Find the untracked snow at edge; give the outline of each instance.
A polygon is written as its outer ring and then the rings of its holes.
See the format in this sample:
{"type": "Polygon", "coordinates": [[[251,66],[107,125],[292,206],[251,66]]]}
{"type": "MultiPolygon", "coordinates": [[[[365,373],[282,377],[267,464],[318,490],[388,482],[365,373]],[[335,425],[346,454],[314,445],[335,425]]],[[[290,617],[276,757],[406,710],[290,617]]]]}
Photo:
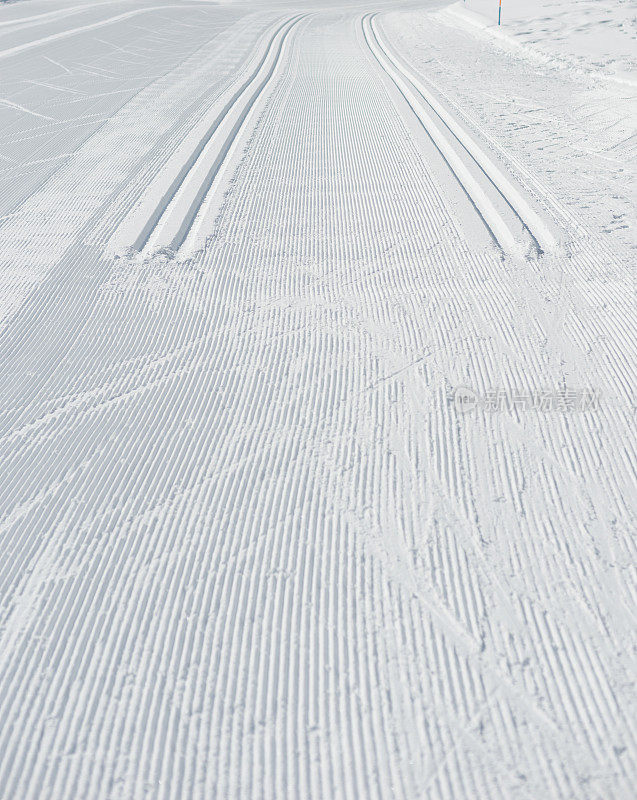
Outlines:
{"type": "Polygon", "coordinates": [[[0,3],[0,800],[630,800],[637,781],[636,401],[635,186],[637,95],[635,6],[630,0],[487,0],[360,3],[151,0],[15,0],[0,3]]]}

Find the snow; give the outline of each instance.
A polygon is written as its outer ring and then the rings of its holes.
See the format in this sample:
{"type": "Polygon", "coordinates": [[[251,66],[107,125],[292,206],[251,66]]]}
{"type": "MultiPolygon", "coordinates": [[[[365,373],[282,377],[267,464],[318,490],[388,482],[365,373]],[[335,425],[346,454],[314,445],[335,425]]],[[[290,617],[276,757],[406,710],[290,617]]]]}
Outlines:
{"type": "Polygon", "coordinates": [[[0,799],[258,798],[606,799],[632,797],[635,778],[635,436],[634,169],[636,113],[630,3],[503,1],[503,26],[494,25],[495,3],[477,0],[378,6],[138,0],[88,4],[75,0],[25,0],[0,7],[0,799]]]}
{"type": "Polygon", "coordinates": [[[632,0],[610,0],[603,2],[594,0],[502,0],[502,21],[498,27],[498,0],[463,0],[447,6],[442,13],[482,28],[498,39],[553,62],[585,72],[592,72],[602,79],[612,79],[628,82],[634,87],[637,83],[637,10],[632,0]]]}

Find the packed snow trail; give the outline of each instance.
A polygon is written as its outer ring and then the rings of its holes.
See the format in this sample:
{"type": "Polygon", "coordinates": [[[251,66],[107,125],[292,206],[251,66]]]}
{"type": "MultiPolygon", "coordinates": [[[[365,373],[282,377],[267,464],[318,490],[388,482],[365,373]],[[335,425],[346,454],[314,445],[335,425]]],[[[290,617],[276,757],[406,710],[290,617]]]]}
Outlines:
{"type": "MultiPolygon", "coordinates": [[[[626,252],[607,244],[531,174],[500,157],[487,136],[400,47],[400,15],[302,7],[253,12],[186,3],[178,16],[165,11],[174,42],[156,74],[120,105],[26,196],[12,195],[0,227],[3,279],[0,332],[0,798],[407,798],[629,798],[635,778],[635,695],[631,687],[634,634],[634,417],[635,317],[626,252]],[[454,391],[463,385],[484,396],[498,386],[511,398],[545,387],[596,389],[601,402],[585,412],[459,409],[454,391]]],[[[120,34],[139,74],[128,18],[120,34]]],[[[73,76],[78,64],[45,50],[73,76]]]]}

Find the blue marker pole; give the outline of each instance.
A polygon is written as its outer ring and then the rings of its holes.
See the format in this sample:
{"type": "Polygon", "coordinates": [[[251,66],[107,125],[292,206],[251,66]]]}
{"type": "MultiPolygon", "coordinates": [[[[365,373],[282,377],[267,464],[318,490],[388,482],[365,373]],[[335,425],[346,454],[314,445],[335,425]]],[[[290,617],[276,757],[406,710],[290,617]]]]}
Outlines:
{"type": "Polygon", "coordinates": [[[502,0],[499,0],[499,5],[498,22],[499,27],[501,24],[501,10],[502,0]]]}

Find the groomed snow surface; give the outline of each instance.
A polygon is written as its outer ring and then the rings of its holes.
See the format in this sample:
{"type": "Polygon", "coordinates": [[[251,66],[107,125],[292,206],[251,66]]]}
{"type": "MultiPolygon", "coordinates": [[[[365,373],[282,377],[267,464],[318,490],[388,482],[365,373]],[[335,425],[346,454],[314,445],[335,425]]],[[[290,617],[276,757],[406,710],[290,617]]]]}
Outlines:
{"type": "Polygon", "coordinates": [[[635,138],[634,4],[503,0],[503,25],[497,28],[497,1],[312,4],[201,2],[197,0],[17,0],[0,4],[0,795],[3,800],[395,800],[629,800],[636,786],[636,522],[634,220],[635,138]]]}

